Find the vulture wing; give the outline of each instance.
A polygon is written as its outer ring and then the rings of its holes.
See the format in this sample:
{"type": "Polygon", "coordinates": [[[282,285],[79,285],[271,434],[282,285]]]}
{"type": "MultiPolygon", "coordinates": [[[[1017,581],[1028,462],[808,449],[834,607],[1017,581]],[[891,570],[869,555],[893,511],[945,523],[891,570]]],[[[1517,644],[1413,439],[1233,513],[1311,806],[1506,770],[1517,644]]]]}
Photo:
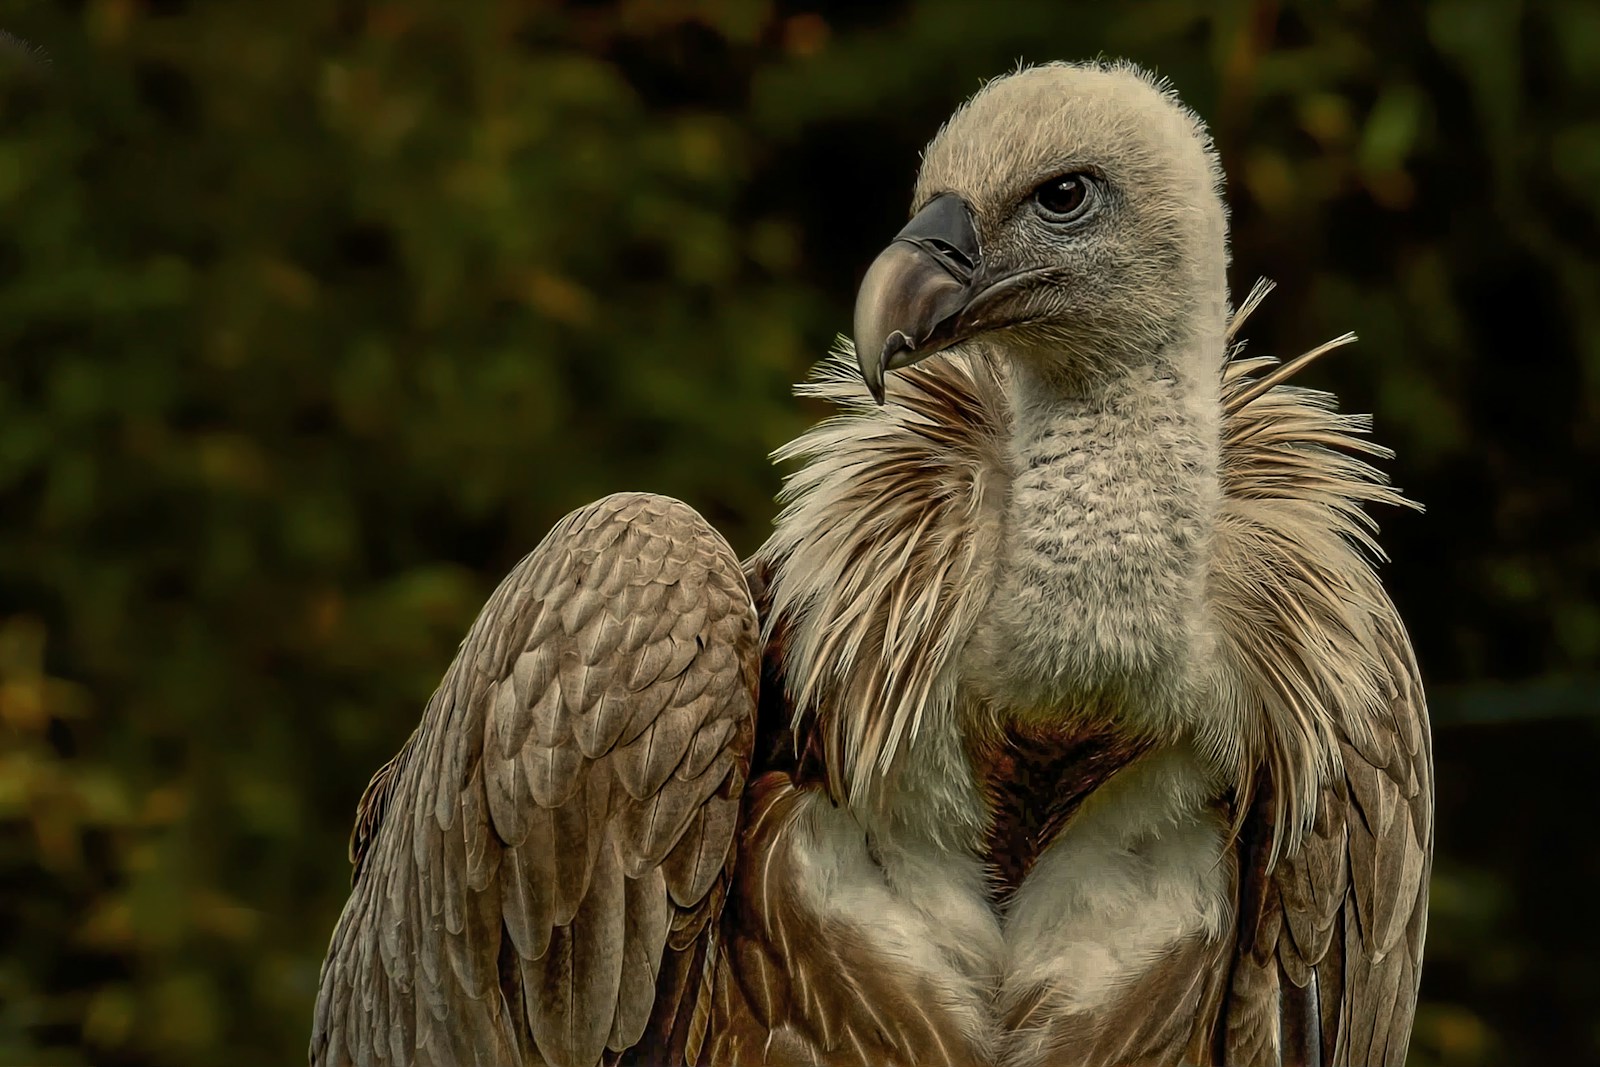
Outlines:
{"type": "MultiPolygon", "coordinates": [[[[1409,638],[1369,561],[1380,556],[1363,503],[1408,504],[1361,455],[1388,454],[1364,438],[1365,420],[1337,412],[1329,395],[1282,384],[1294,372],[1347,337],[1277,367],[1268,359],[1235,359],[1225,368],[1224,497],[1216,574],[1223,612],[1224,644],[1244,683],[1247,713],[1259,719],[1263,770],[1242,814],[1239,950],[1227,1003],[1219,1062],[1344,1067],[1403,1067],[1419,983],[1433,842],[1433,781],[1428,715],[1409,638]]],[[[1236,323],[1265,295],[1262,287],[1245,303],[1236,323]]]]}
{"type": "Polygon", "coordinates": [[[1223,1062],[1269,1062],[1252,1058],[1265,1036],[1279,1032],[1283,1064],[1310,1067],[1404,1067],[1420,978],[1432,849],[1432,772],[1426,713],[1405,634],[1395,630],[1384,637],[1394,670],[1388,729],[1339,739],[1343,767],[1318,798],[1315,821],[1298,850],[1267,871],[1275,798],[1271,788],[1263,788],[1252,813],[1257,895],[1242,928],[1233,1007],[1240,1050],[1223,1062]]]}
{"type": "Polygon", "coordinates": [[[687,1024],[687,1005],[724,892],[752,745],[759,664],[758,624],[739,562],[725,541],[694,510],[666,498],[631,493],[610,497],[568,516],[501,584],[477,620],[409,742],[376,776],[362,801],[351,849],[357,875],[322,972],[310,1054],[311,1065],[551,1065],[585,1067],[617,1062],[623,1050],[670,1046],[687,1024]]]}

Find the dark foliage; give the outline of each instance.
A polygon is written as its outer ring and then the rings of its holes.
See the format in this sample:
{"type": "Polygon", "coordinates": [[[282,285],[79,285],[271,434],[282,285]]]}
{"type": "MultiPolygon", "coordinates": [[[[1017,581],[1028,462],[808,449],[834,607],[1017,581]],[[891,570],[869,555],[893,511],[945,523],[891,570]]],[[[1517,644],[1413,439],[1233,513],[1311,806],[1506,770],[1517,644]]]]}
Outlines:
{"type": "Polygon", "coordinates": [[[1062,3],[925,0],[886,5],[748,0],[547,4],[388,0],[230,5],[164,0],[81,0],[1,7],[0,150],[0,816],[0,1064],[280,1065],[303,1057],[320,958],[348,885],[344,841],[366,777],[399,746],[492,583],[567,509],[614,489],[647,488],[688,499],[748,552],[769,522],[777,477],[764,456],[814,416],[786,394],[847,318],[858,273],[903,217],[918,149],[960,97],[1017,61],[1121,54],[1160,68],[1213,124],[1233,181],[1235,286],[1267,273],[1282,285],[1251,325],[1254,350],[1292,352],[1351,328],[1363,342],[1313,372],[1400,453],[1389,468],[1430,513],[1380,516],[1395,560],[1386,571],[1437,697],[1440,852],[1416,1065],[1600,1063],[1589,778],[1600,750],[1600,532],[1600,7],[1587,0],[1062,3]]]}

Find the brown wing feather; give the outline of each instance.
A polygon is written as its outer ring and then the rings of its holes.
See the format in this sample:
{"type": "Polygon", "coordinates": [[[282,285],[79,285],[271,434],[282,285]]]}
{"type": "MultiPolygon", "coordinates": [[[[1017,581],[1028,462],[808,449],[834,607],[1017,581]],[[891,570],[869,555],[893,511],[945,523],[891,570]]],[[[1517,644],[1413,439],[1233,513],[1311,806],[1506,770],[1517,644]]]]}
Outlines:
{"type": "Polygon", "coordinates": [[[324,964],[310,1055],[312,1065],[433,1064],[544,1064],[585,1067],[616,1061],[620,1052],[670,1040],[713,917],[722,902],[752,745],[759,655],[756,615],[737,561],[724,540],[687,506],[664,498],[632,493],[610,497],[566,517],[499,587],[470,632],[413,737],[364,794],[352,847],[357,879],[324,964]]]}
{"type": "Polygon", "coordinates": [[[351,886],[358,881],[373,839],[386,811],[397,773],[411,749],[413,739],[409,739],[399,752],[382,766],[374,775],[358,801],[356,823],[349,838],[348,857],[352,865],[351,886]]]}
{"type": "MultiPolygon", "coordinates": [[[[1241,756],[1261,766],[1241,820],[1241,910],[1238,954],[1225,1007],[1224,1062],[1306,1064],[1321,1067],[1400,1067],[1404,1062],[1419,983],[1433,842],[1433,784],[1428,713],[1409,639],[1369,560],[1380,555],[1362,503],[1408,504],[1361,455],[1388,454],[1362,437],[1366,421],[1336,412],[1330,396],[1283,384],[1288,375],[1350,338],[1343,338],[1275,369],[1268,359],[1233,359],[1224,371],[1224,502],[1214,577],[1225,648],[1243,689],[1248,741],[1241,756]]],[[[1266,291],[1258,287],[1236,318],[1236,326],[1266,291]]]]}
{"type": "Polygon", "coordinates": [[[1341,737],[1342,772],[1325,787],[1312,831],[1269,872],[1267,862],[1277,799],[1269,786],[1259,790],[1243,836],[1253,857],[1255,898],[1246,900],[1228,1014],[1228,1063],[1257,1063],[1281,1042],[1284,1063],[1339,1067],[1403,1067],[1420,979],[1432,846],[1432,769],[1426,710],[1403,633],[1387,634],[1396,673],[1389,729],[1364,743],[1341,737]]]}

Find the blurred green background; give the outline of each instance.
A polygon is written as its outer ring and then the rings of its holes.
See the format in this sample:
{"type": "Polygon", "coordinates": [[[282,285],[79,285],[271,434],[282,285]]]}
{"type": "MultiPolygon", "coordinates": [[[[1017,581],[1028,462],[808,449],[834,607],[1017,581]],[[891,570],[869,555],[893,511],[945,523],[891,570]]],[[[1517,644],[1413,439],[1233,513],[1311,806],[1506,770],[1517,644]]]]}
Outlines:
{"type": "Polygon", "coordinates": [[[1291,353],[1350,328],[1363,340],[1309,375],[1376,419],[1396,480],[1430,512],[1380,515],[1394,560],[1384,573],[1412,628],[1435,703],[1440,814],[1433,912],[1414,1065],[1600,1064],[1600,943],[1594,901],[1600,694],[1600,3],[1499,0],[1135,3],[721,0],[663,2],[81,0],[53,5],[2,0],[0,25],[48,54],[0,43],[0,1064],[258,1066],[303,1062],[320,958],[348,887],[345,838],[367,776],[399,746],[492,584],[567,510],[614,489],[654,489],[690,500],[749,552],[767,529],[778,476],[764,456],[819,414],[787,393],[848,319],[859,273],[903,219],[920,146],[959,100],[1016,61],[1124,55],[1157,67],[1214,126],[1230,176],[1236,289],[1265,273],[1281,284],[1250,327],[1253,350],[1291,353]]]}

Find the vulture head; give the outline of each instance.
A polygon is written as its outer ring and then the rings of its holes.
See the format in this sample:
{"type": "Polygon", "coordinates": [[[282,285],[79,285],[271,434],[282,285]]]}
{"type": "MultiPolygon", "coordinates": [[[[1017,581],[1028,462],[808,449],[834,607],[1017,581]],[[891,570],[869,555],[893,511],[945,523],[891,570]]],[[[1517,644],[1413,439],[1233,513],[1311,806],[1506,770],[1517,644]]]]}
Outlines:
{"type": "MultiPolygon", "coordinates": [[[[855,347],[864,379],[881,404],[885,371],[903,368],[964,340],[1000,342],[1015,373],[1065,382],[1167,350],[1217,354],[1221,345],[1185,344],[1197,334],[1221,339],[1226,321],[1227,232],[1220,165],[1203,123],[1164,85],[1133,66],[1051,64],[1027,69],[991,82],[952,117],[927,148],[916,187],[912,219],[870,266],[859,293],[854,320],[855,347]]],[[[1215,374],[1214,366],[1176,369],[1215,374]]]]}

